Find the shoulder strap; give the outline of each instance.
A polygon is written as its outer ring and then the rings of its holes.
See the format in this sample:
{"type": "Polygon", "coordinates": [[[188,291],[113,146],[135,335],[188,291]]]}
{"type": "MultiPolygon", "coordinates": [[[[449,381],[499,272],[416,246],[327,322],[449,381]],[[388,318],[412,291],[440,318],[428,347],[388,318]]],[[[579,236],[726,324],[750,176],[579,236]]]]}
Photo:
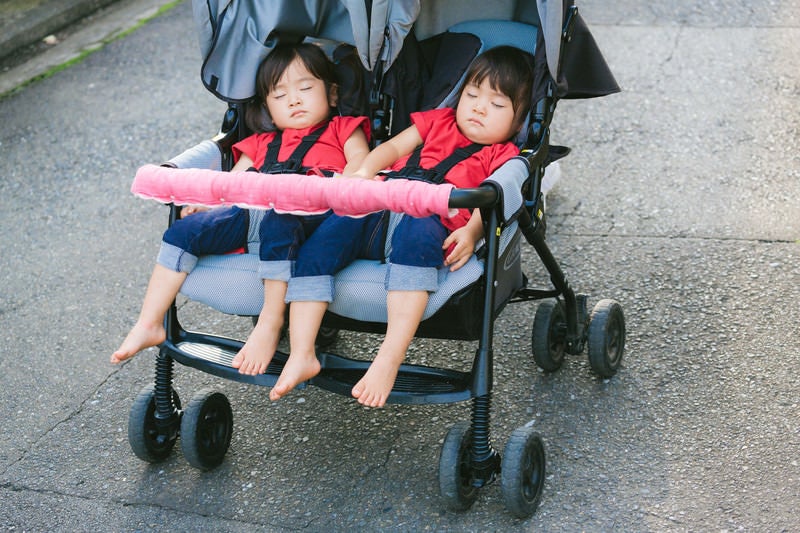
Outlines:
{"type": "Polygon", "coordinates": [[[276,130],[273,140],[269,143],[265,159],[260,171],[266,173],[268,169],[277,163],[278,156],[282,141],[282,130],[276,130]]]}
{"type": "Polygon", "coordinates": [[[276,131],[275,136],[268,146],[267,152],[264,163],[259,172],[266,173],[299,173],[303,168],[302,162],[308,152],[325,131],[327,128],[328,122],[304,137],[286,161],[282,162],[277,161],[282,141],[282,131],[276,131]]]}
{"type": "Polygon", "coordinates": [[[458,148],[449,156],[435,166],[433,170],[440,174],[443,178],[453,167],[476,153],[486,145],[484,145],[477,143],[473,143],[465,147],[458,148]]]}
{"type": "Polygon", "coordinates": [[[417,146],[408,159],[404,167],[405,168],[421,168],[420,166],[421,152],[423,147],[423,143],[417,146]]]}
{"type": "Polygon", "coordinates": [[[414,151],[407,161],[405,166],[400,170],[387,173],[387,178],[401,178],[431,182],[437,184],[443,183],[446,175],[454,166],[476,153],[486,145],[477,143],[473,143],[468,146],[457,148],[454,152],[431,169],[425,169],[420,167],[420,161],[423,145],[419,145],[414,151]]]}

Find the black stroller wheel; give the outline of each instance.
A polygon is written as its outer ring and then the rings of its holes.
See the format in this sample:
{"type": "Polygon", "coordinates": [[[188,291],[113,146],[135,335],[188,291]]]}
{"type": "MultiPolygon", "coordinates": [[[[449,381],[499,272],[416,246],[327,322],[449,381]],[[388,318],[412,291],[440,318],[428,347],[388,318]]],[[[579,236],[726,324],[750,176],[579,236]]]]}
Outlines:
{"type": "MultiPolygon", "coordinates": [[[[138,458],[151,463],[156,463],[164,460],[169,456],[176,442],[178,434],[177,426],[174,431],[157,425],[155,415],[156,408],[155,395],[155,388],[152,384],[140,391],[131,408],[128,423],[128,439],[132,450],[138,458]]],[[[172,389],[171,394],[172,403],[175,410],[179,412],[181,407],[180,400],[177,393],[172,389]]]]}
{"type": "Polygon", "coordinates": [[[588,337],[588,355],[591,368],[595,373],[604,378],[612,377],[617,371],[621,363],[624,351],[626,332],[624,315],[620,304],[611,299],[604,299],[597,303],[593,309],[590,319],[588,337]]]}
{"type": "Polygon", "coordinates": [[[232,411],[227,397],[223,394],[207,388],[194,396],[184,412],[181,424],[181,446],[184,456],[191,465],[201,470],[210,470],[221,464],[229,446],[232,435],[233,423],[232,411]]]}
{"type": "Polygon", "coordinates": [[[503,457],[501,475],[501,488],[504,501],[509,512],[518,518],[526,518],[532,515],[539,505],[543,490],[546,466],[544,445],[541,437],[530,427],[521,427],[514,431],[506,445],[503,457]]]}
{"type": "Polygon", "coordinates": [[[473,483],[473,474],[471,466],[470,447],[472,439],[472,433],[468,422],[458,422],[448,431],[442,447],[439,466],[439,477],[440,493],[446,508],[451,511],[460,512],[468,510],[477,499],[478,489],[473,483]]]}
{"type": "Polygon", "coordinates": [[[560,300],[545,300],[539,304],[534,317],[532,332],[532,352],[534,360],[539,367],[548,372],[556,371],[563,365],[566,346],[566,323],[564,305],[560,300]]]}

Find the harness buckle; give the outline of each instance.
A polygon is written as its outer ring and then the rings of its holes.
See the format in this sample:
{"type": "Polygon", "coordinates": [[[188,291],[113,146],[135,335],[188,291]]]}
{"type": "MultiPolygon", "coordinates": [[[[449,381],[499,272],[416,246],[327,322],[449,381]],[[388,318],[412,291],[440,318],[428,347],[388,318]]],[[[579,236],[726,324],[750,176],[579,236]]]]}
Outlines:
{"type": "Polygon", "coordinates": [[[262,172],[270,174],[294,174],[301,173],[302,169],[302,166],[300,162],[292,160],[288,160],[283,162],[277,162],[267,166],[265,170],[262,167],[262,172]]]}

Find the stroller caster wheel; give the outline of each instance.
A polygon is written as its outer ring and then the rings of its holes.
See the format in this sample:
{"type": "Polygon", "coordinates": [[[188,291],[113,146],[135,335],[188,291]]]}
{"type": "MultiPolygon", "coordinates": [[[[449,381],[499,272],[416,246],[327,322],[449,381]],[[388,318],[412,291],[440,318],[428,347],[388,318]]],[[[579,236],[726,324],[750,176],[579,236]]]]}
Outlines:
{"type": "Polygon", "coordinates": [[[446,508],[451,511],[460,512],[468,510],[477,499],[478,489],[473,482],[473,473],[471,468],[470,445],[472,438],[470,426],[468,422],[461,422],[456,424],[448,431],[441,451],[439,467],[439,477],[440,493],[446,508]]]}
{"type": "Polygon", "coordinates": [[[195,395],[184,412],[181,423],[181,447],[184,455],[188,462],[197,469],[210,470],[221,464],[230,444],[233,426],[233,417],[229,401],[225,395],[210,389],[206,389],[195,395]]]}
{"type": "Polygon", "coordinates": [[[566,346],[566,322],[564,306],[560,300],[546,300],[541,302],[536,311],[533,323],[532,334],[532,352],[534,360],[538,366],[547,372],[557,371],[563,365],[566,346]]]}
{"type": "Polygon", "coordinates": [[[621,305],[612,299],[604,299],[597,303],[592,311],[589,324],[588,339],[588,354],[590,366],[595,373],[604,378],[612,377],[617,371],[622,361],[626,333],[624,316],[621,305]]]}
{"type": "Polygon", "coordinates": [[[145,461],[155,463],[162,461],[169,456],[177,440],[181,404],[177,393],[171,389],[171,399],[174,410],[174,420],[158,423],[155,416],[156,410],[155,387],[151,385],[144,388],[136,398],[129,414],[128,427],[128,439],[132,450],[136,456],[145,461]]]}
{"type": "Polygon", "coordinates": [[[501,490],[505,504],[510,513],[516,517],[522,519],[530,517],[535,511],[539,504],[543,490],[545,475],[545,452],[542,438],[530,427],[521,427],[514,431],[507,444],[503,456],[501,475],[501,490]]]}

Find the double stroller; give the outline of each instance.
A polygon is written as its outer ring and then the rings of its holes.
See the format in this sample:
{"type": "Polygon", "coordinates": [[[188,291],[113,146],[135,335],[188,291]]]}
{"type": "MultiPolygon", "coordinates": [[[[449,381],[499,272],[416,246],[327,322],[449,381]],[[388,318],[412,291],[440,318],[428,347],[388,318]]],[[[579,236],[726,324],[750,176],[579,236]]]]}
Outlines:
{"type": "MultiPolygon", "coordinates": [[[[522,151],[475,189],[453,189],[448,200],[451,208],[480,208],[486,236],[467,264],[453,273],[440,268],[439,289],[431,295],[416,337],[478,341],[470,370],[443,368],[403,363],[387,402],[405,404],[472,402],[471,421],[455,424],[444,438],[439,465],[440,494],[448,510],[466,511],[477,498],[478,490],[499,477],[505,505],[517,517],[531,516],[540,501],[545,479],[545,451],[542,438],[528,425],[514,431],[501,454],[492,447],[490,430],[494,322],[507,304],[541,299],[533,319],[531,356],[544,371],[557,371],[567,354],[579,354],[587,347],[590,366],[600,377],[612,377],[620,366],[625,342],[625,322],[621,306],[613,300],[601,299],[589,313],[587,296],[574,292],[546,244],[542,182],[547,166],[570,151],[549,143],[550,125],[558,99],[602,96],[619,90],[578,11],[571,1],[463,2],[405,0],[324,2],[194,0],[193,5],[204,60],[201,76],[206,88],[228,104],[219,133],[167,162],[166,167],[229,171],[232,165],[231,146],[250,133],[242,112],[254,93],[254,73],[262,59],[280,42],[317,41],[337,64],[340,82],[340,113],[369,115],[375,143],[406,128],[411,111],[454,105],[458,82],[477,53],[498,45],[513,45],[533,55],[536,77],[530,115],[517,141],[522,151]],[[532,288],[523,270],[521,256],[522,239],[531,244],[550,276],[551,288],[532,288]]],[[[186,461],[199,469],[212,469],[224,461],[234,427],[231,407],[225,395],[212,389],[200,392],[184,408],[172,385],[175,362],[227,379],[269,387],[274,385],[288,356],[278,350],[265,373],[254,376],[240,374],[231,364],[243,341],[183,329],[174,303],[165,318],[167,337],[156,358],[155,382],[140,393],[129,414],[128,438],[135,455],[148,462],[159,462],[168,456],[179,438],[186,461]]],[[[335,298],[326,314],[317,342],[321,372],[306,384],[347,396],[371,363],[329,352],[341,331],[384,333],[386,325],[385,263],[359,259],[335,276],[335,298]]],[[[262,307],[264,290],[258,271],[258,227],[254,224],[246,253],[202,257],[183,285],[182,295],[227,314],[257,317],[262,307]]],[[[170,223],[177,219],[180,208],[170,205],[170,223]]],[[[393,224],[402,214],[392,213],[393,224]]]]}

